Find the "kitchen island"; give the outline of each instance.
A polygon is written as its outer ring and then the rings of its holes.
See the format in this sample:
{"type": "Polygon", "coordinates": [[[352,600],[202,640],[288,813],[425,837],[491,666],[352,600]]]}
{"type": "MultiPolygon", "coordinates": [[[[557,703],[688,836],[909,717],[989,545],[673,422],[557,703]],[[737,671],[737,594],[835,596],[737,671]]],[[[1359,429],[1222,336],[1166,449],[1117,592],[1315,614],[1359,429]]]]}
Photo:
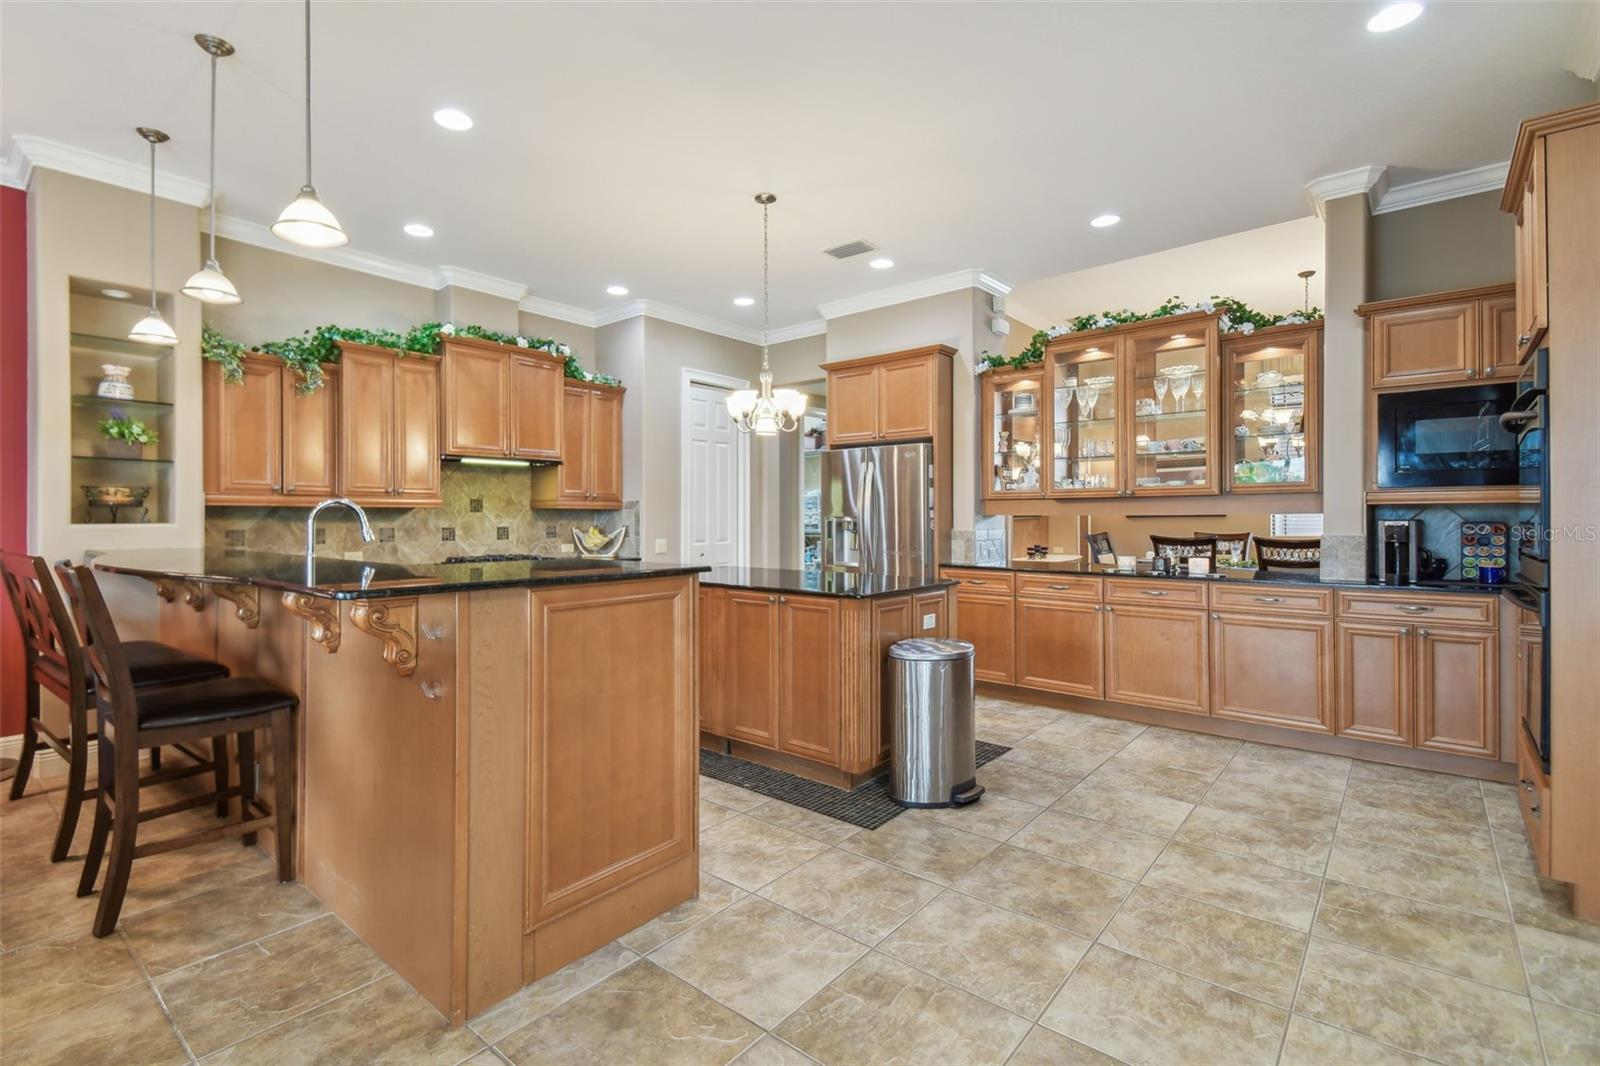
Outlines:
{"type": "Polygon", "coordinates": [[[542,560],[417,566],[273,555],[234,550],[114,552],[92,560],[96,568],[153,582],[162,640],[223,661],[235,674],[260,677],[297,693],[295,864],[299,878],[400,974],[456,1024],[698,893],[696,722],[697,575],[704,567],[579,560],[542,560]]]}

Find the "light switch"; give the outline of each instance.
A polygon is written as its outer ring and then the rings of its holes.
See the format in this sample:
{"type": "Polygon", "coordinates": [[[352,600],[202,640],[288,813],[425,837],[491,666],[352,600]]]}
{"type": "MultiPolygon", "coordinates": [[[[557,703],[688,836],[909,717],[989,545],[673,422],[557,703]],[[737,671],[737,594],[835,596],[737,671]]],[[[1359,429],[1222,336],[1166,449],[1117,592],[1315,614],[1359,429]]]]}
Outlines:
{"type": "Polygon", "coordinates": [[[654,543],[654,550],[656,554],[664,554],[668,552],[669,548],[669,543],[667,538],[657,538],[654,543]]]}
{"type": "Polygon", "coordinates": [[[929,613],[922,616],[922,630],[929,630],[935,629],[937,624],[937,615],[933,613],[929,613]]]}

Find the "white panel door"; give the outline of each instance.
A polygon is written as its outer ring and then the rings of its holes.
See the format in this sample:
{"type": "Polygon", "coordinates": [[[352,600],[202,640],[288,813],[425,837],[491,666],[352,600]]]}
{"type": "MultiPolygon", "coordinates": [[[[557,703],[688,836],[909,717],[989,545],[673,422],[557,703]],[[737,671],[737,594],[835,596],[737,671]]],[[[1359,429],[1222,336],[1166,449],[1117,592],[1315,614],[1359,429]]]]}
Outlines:
{"type": "Polygon", "coordinates": [[[741,441],[726,408],[727,390],[697,383],[689,385],[685,465],[686,491],[683,503],[688,515],[684,561],[712,565],[737,565],[740,528],[737,511],[740,498],[738,451],[741,441]]]}

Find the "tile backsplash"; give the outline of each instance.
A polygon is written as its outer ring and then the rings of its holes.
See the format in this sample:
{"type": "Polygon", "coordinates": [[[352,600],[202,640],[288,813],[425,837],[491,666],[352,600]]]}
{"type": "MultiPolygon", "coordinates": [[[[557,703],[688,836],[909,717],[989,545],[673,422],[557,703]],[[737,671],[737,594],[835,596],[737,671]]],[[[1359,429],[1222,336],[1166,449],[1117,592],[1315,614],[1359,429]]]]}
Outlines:
{"type": "MultiPolygon", "coordinates": [[[[441,482],[442,508],[370,509],[367,514],[377,539],[364,545],[355,516],[343,507],[323,512],[318,521],[318,542],[328,556],[359,552],[365,560],[410,563],[438,562],[450,556],[508,553],[562,555],[571,542],[571,530],[596,525],[607,532],[627,526],[621,555],[638,557],[639,503],[630,500],[618,511],[535,510],[530,506],[531,478],[527,470],[474,467],[444,463],[441,482]]],[[[308,507],[207,507],[206,545],[299,555],[304,552],[304,523],[308,507]]]]}
{"type": "MultiPolygon", "coordinates": [[[[1422,543],[1425,548],[1450,564],[1444,578],[1452,580],[1461,578],[1461,527],[1464,522],[1503,522],[1509,527],[1531,519],[1531,511],[1526,505],[1506,504],[1453,504],[1425,506],[1379,506],[1371,509],[1372,528],[1369,532],[1373,552],[1377,551],[1376,522],[1383,520],[1420,519],[1422,523],[1422,543]]],[[[1519,561],[1513,541],[1508,550],[1509,578],[1515,576],[1519,561]]],[[[1375,572],[1375,566],[1369,559],[1369,564],[1375,572]]]]}

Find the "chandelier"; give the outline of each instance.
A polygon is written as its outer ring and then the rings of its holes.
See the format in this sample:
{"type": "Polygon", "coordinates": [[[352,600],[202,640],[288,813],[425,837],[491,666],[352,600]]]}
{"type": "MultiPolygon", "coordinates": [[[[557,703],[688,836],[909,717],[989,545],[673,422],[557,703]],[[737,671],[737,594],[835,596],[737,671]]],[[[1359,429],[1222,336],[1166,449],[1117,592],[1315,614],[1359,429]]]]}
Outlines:
{"type": "Polygon", "coordinates": [[[767,341],[769,326],[769,254],[768,215],[770,206],[777,198],[770,193],[759,193],[753,199],[763,207],[762,364],[759,378],[759,390],[746,389],[733,392],[726,401],[730,415],[739,431],[764,436],[773,436],[798,429],[807,401],[805,394],[793,389],[773,389],[767,341]]]}

